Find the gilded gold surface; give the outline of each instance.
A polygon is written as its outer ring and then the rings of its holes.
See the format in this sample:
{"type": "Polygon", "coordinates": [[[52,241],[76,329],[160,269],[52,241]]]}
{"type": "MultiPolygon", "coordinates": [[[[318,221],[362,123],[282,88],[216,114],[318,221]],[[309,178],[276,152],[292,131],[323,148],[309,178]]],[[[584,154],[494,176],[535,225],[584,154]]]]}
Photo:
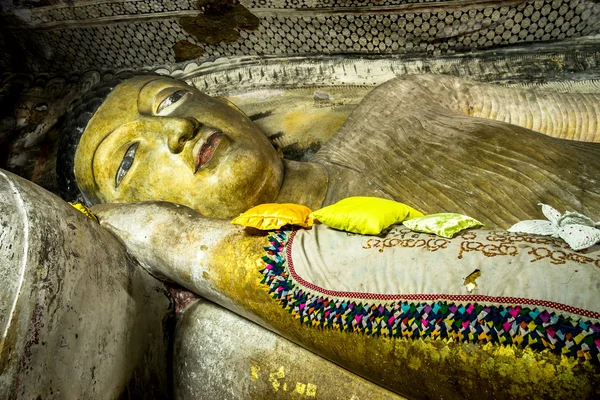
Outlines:
{"type": "Polygon", "coordinates": [[[130,79],[115,88],[92,118],[78,146],[75,158],[75,169],[78,185],[104,202],[131,202],[151,199],[168,201],[186,205],[206,215],[230,217],[256,204],[272,201],[278,193],[283,179],[283,164],[276,152],[262,132],[244,115],[220,101],[205,95],[177,80],[153,76],[143,76],[130,79]],[[217,131],[225,134],[209,161],[197,171],[198,153],[209,137],[217,131]],[[139,143],[132,166],[117,187],[116,175],[125,154],[133,143],[139,143]],[[159,109],[169,97],[180,90],[185,94],[178,101],[159,109]]]}
{"type": "Polygon", "coordinates": [[[208,278],[212,285],[247,311],[263,320],[265,324],[291,340],[349,369],[409,398],[480,399],[517,398],[589,398],[600,395],[597,383],[598,371],[592,364],[558,356],[545,351],[539,352],[515,347],[492,344],[479,345],[442,340],[422,339],[418,340],[396,339],[368,336],[363,334],[340,332],[330,329],[320,329],[303,325],[268,295],[266,287],[260,284],[259,259],[268,240],[238,233],[222,240],[223,245],[210,262],[220,267],[211,270],[208,278]],[[489,390],[481,391],[486,386],[489,390]]]}

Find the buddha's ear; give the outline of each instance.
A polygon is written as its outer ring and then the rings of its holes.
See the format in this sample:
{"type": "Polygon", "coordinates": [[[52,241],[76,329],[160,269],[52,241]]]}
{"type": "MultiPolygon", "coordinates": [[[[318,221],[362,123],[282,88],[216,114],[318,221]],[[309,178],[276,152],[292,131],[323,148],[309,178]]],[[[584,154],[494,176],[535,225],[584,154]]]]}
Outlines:
{"type": "Polygon", "coordinates": [[[217,97],[215,98],[225,103],[229,106],[233,108],[247,117],[247,115],[237,106],[225,97],[217,97]]]}

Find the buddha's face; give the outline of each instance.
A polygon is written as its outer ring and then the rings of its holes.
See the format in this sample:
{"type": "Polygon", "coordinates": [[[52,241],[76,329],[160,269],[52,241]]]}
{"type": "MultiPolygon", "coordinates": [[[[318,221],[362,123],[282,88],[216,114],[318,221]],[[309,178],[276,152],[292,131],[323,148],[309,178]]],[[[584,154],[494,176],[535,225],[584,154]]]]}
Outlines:
{"type": "Polygon", "coordinates": [[[281,187],[283,176],[283,165],[275,150],[260,129],[241,112],[221,101],[208,96],[182,82],[164,77],[144,76],[130,79],[118,85],[109,95],[90,120],[78,146],[75,156],[75,173],[78,185],[85,191],[104,202],[130,202],[154,200],[164,200],[188,206],[207,216],[232,217],[257,204],[273,201],[281,187]]]}

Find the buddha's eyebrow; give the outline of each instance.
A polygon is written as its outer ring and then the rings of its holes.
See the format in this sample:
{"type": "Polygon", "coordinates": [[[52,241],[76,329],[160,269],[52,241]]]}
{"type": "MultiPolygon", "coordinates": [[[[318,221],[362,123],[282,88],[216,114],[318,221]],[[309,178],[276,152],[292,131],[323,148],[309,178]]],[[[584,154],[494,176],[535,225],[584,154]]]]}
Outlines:
{"type": "MultiPolygon", "coordinates": [[[[112,134],[126,126],[130,124],[136,124],[140,122],[138,121],[131,121],[124,124],[122,124],[117,127],[104,136],[100,142],[97,145],[92,156],[92,172],[93,180],[96,182],[95,172],[93,167],[95,163],[96,157],[99,150],[102,146],[103,144],[112,134]]],[[[114,155],[115,151],[111,151],[111,155],[115,156],[114,155]]]]}
{"type": "MultiPolygon", "coordinates": [[[[142,85],[139,90],[138,93],[136,101],[136,105],[139,113],[140,103],[141,96],[144,90],[150,83],[154,82],[161,78],[158,76],[150,80],[142,85]]],[[[102,145],[102,143],[116,131],[122,128],[123,126],[135,121],[131,121],[124,124],[122,124],[116,127],[105,135],[102,139],[98,144],[94,153],[94,158],[95,156],[96,152],[98,148],[102,145]]],[[[92,157],[92,161],[95,159],[93,158],[92,157]]]]}
{"type": "MultiPolygon", "coordinates": [[[[162,77],[158,76],[154,78],[143,84],[139,89],[136,101],[136,105],[139,113],[140,106],[140,102],[142,94],[148,85],[156,81],[162,77]]],[[[130,123],[136,121],[131,121],[124,124],[122,124],[116,127],[105,135],[101,141],[100,141],[96,147],[96,150],[100,147],[102,143],[116,131],[120,129],[124,126],[130,123]]],[[[157,93],[161,91],[159,90],[158,89],[157,93]]]]}
{"type": "MultiPolygon", "coordinates": [[[[137,107],[139,112],[142,99],[142,94],[146,89],[148,85],[162,78],[160,77],[162,76],[158,76],[153,79],[152,79],[145,83],[140,87],[136,101],[137,107]]],[[[150,97],[153,99],[163,88],[158,87],[155,91],[150,97]]]]}
{"type": "Polygon", "coordinates": [[[126,123],[118,126],[106,134],[98,144],[94,152],[94,157],[93,155],[92,161],[94,161],[96,154],[96,153],[98,150],[107,139],[115,132],[119,130],[124,126],[135,121],[131,121],[131,122],[126,123]]]}

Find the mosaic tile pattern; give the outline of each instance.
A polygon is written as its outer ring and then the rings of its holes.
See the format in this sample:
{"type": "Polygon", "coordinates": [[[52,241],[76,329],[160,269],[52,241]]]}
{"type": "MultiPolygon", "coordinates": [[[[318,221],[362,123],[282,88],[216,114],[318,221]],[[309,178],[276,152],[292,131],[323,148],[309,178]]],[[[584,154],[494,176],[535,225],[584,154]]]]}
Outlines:
{"type": "MultiPolygon", "coordinates": [[[[341,7],[366,7],[387,6],[407,4],[430,3],[441,1],[439,0],[246,0],[241,3],[250,8],[318,8],[341,7]]],[[[442,0],[443,1],[452,1],[450,0],[442,0]]]]}
{"type": "MultiPolygon", "coordinates": [[[[436,12],[392,13],[327,13],[316,15],[299,13],[260,13],[261,25],[255,32],[240,31],[241,39],[232,44],[204,45],[206,58],[241,55],[283,55],[355,53],[418,54],[441,55],[513,44],[566,39],[600,32],[600,4],[575,0],[535,0],[514,6],[498,5],[447,12],[443,8],[436,12]]],[[[195,42],[180,26],[178,17],[167,17],[157,20],[139,19],[124,23],[51,29],[38,31],[36,41],[51,51],[45,51],[40,62],[32,58],[30,62],[36,70],[66,70],[97,68],[134,68],[175,62],[172,47],[177,41],[185,39],[195,42]]],[[[146,1],[121,3],[121,7],[145,4],[145,11],[150,12],[155,2],[163,7],[175,3],[146,1]]],[[[120,3],[102,4],[103,7],[117,7],[120,3]]]]}
{"type": "Polygon", "coordinates": [[[31,12],[31,23],[35,25],[54,22],[73,21],[92,20],[100,18],[150,14],[186,10],[196,10],[196,0],[140,0],[134,1],[96,2],[96,3],[77,5],[73,7],[67,6],[49,7],[42,9],[31,12]]]}
{"type": "Polygon", "coordinates": [[[189,38],[177,21],[155,21],[143,23],[110,25],[89,28],[52,30],[43,34],[45,40],[50,48],[54,49],[53,59],[58,70],[105,68],[134,68],[149,65],[175,62],[172,47],[177,41],[189,38]]]}
{"type": "MultiPolygon", "coordinates": [[[[127,1],[113,1],[85,2],[71,6],[66,4],[52,7],[45,7],[35,10],[31,13],[32,23],[42,23],[93,19],[101,17],[112,17],[129,15],[191,10],[197,10],[197,0],[131,0],[127,1]]],[[[241,0],[240,3],[249,8],[291,9],[322,8],[343,8],[393,6],[408,4],[431,3],[440,1],[438,0],[241,0]]],[[[453,0],[440,0],[444,2],[453,0]]]]}

